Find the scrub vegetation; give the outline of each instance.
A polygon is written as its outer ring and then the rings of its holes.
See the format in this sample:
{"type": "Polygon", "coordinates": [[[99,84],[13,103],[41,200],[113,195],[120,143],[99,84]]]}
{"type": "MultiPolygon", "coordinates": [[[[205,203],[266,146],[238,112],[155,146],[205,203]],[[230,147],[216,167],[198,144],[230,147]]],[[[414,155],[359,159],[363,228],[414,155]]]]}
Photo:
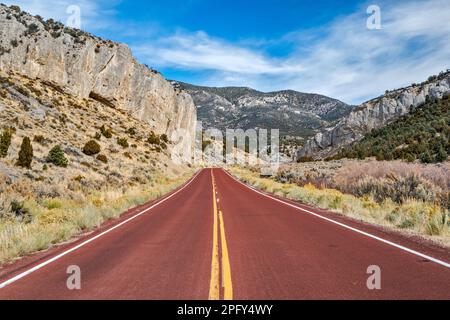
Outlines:
{"type": "MultiPolygon", "coordinates": [[[[45,183],[36,183],[32,186],[24,180],[17,182],[13,185],[6,186],[3,182],[0,186],[0,205],[4,210],[0,220],[0,265],[15,258],[31,253],[49,248],[53,245],[69,240],[78,235],[93,230],[106,221],[117,218],[128,209],[158,198],[180,186],[190,178],[193,173],[187,173],[179,177],[171,179],[162,176],[155,176],[152,182],[142,185],[120,189],[112,188],[107,188],[97,191],[88,191],[90,188],[82,188],[65,196],[51,197],[52,193],[62,193],[65,187],[63,185],[51,186],[45,183]]],[[[72,183],[82,183],[83,179],[79,177],[80,182],[75,181],[72,183]]]]}
{"type": "Polygon", "coordinates": [[[450,182],[448,162],[441,166],[435,165],[431,167],[397,162],[384,164],[374,161],[359,162],[355,161],[326,163],[312,163],[309,168],[299,168],[302,164],[293,165],[283,168],[277,176],[270,178],[261,178],[259,169],[231,168],[231,173],[242,181],[257,188],[279,196],[338,213],[358,220],[404,231],[429,238],[448,246],[450,242],[449,188],[450,182]],[[321,164],[323,169],[317,169],[321,164]]]}
{"type": "Polygon", "coordinates": [[[170,160],[172,144],[165,135],[157,135],[148,123],[135,119],[126,111],[113,108],[93,99],[79,99],[54,87],[43,81],[12,73],[5,74],[0,71],[0,89],[6,93],[0,97],[0,264],[68,240],[80,234],[92,230],[107,220],[115,218],[128,209],[163,195],[187,180],[193,171],[186,166],[173,164],[170,160]],[[157,146],[146,141],[149,134],[160,139],[157,146]]]}
{"type": "Polygon", "coordinates": [[[349,148],[344,149],[336,156],[330,159],[354,158],[363,159],[370,157],[376,157],[379,161],[386,160],[401,159],[410,162],[419,161],[423,163],[437,163],[446,161],[450,152],[450,96],[448,95],[440,99],[428,99],[426,103],[394,122],[369,134],[360,141],[349,148]]]}

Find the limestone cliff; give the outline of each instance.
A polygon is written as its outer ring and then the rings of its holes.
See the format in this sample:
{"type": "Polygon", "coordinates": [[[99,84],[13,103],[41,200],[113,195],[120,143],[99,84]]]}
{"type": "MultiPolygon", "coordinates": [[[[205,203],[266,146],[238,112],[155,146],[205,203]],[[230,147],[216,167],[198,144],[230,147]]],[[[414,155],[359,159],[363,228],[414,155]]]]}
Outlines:
{"type": "Polygon", "coordinates": [[[127,45],[104,40],[79,30],[64,27],[61,23],[50,20],[45,21],[39,16],[34,17],[16,8],[0,5],[0,69],[5,72],[10,71],[47,82],[60,90],[80,98],[92,98],[110,107],[129,111],[135,117],[148,123],[155,132],[170,134],[176,129],[186,129],[194,135],[196,121],[196,109],[191,97],[187,93],[177,90],[157,72],[137,62],[127,45]]]}
{"type": "Polygon", "coordinates": [[[328,128],[317,134],[306,143],[304,147],[297,151],[297,159],[308,156],[318,159],[325,158],[334,155],[342,148],[362,139],[368,133],[374,129],[378,129],[408,113],[414,108],[424,103],[427,98],[440,98],[444,95],[450,92],[450,71],[431,78],[427,81],[420,84],[415,84],[409,87],[389,92],[385,95],[367,102],[356,108],[346,117],[340,120],[335,126],[328,128]]]}

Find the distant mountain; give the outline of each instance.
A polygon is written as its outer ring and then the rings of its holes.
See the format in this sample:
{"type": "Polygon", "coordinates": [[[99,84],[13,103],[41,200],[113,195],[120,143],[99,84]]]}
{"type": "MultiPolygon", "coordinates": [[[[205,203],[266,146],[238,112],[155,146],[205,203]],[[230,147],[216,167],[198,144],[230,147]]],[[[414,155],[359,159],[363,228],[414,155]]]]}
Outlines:
{"type": "Polygon", "coordinates": [[[322,159],[334,156],[340,151],[346,148],[350,148],[354,143],[361,140],[373,131],[390,124],[430,100],[439,99],[450,93],[450,70],[431,77],[426,81],[420,84],[414,84],[408,87],[392,91],[387,91],[385,95],[369,101],[356,108],[347,116],[338,121],[336,124],[325,129],[318,133],[305,144],[302,148],[297,151],[296,156],[296,160],[306,159],[311,157],[315,159],[322,159]]]}
{"type": "Polygon", "coordinates": [[[198,120],[203,122],[205,128],[212,127],[224,130],[228,128],[233,129],[248,129],[255,128],[280,129],[281,136],[291,136],[305,138],[310,137],[321,128],[329,125],[340,118],[349,114],[353,107],[337,100],[320,95],[302,93],[290,90],[265,93],[250,88],[240,87],[225,87],[221,88],[196,86],[180,82],[172,81],[174,86],[187,92],[191,95],[197,108],[198,120]]]}

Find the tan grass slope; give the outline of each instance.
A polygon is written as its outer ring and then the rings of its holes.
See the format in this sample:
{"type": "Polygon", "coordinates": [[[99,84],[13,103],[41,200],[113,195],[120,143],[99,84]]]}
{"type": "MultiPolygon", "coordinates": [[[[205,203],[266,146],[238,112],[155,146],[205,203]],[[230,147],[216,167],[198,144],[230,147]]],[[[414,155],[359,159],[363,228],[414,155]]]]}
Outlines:
{"type": "Polygon", "coordinates": [[[114,218],[129,208],[160,196],[186,181],[192,172],[189,167],[173,165],[170,159],[171,143],[166,136],[153,133],[147,123],[133,118],[128,112],[110,107],[93,99],[80,99],[60,91],[43,81],[35,80],[13,73],[0,73],[0,139],[7,131],[11,136],[11,142],[4,157],[0,157],[0,263],[31,252],[44,249],[53,244],[69,239],[78,233],[93,229],[108,219],[114,218]],[[30,169],[17,166],[20,148],[24,137],[30,137],[33,155],[30,169]],[[87,142],[93,145],[87,153],[87,142]]]}

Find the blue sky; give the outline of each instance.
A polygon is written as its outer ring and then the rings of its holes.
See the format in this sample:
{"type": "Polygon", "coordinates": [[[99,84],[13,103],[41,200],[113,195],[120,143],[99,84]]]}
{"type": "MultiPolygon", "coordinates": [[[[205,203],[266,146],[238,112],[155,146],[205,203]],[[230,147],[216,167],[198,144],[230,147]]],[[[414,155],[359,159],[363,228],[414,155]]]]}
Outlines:
{"type": "Polygon", "coordinates": [[[264,91],[287,89],[324,94],[350,103],[357,104],[381,94],[387,89],[393,89],[424,80],[430,75],[450,67],[450,0],[363,1],[357,0],[243,0],[239,1],[211,0],[134,1],[118,0],[25,0],[3,1],[8,4],[18,4],[26,11],[66,22],[69,15],[66,11],[70,5],[80,6],[82,28],[103,37],[126,43],[131,47],[138,60],[159,70],[168,78],[202,85],[217,86],[248,86],[264,91]],[[368,5],[377,5],[381,11],[381,30],[371,30],[367,28],[367,19],[371,16],[367,12],[368,5]]]}

